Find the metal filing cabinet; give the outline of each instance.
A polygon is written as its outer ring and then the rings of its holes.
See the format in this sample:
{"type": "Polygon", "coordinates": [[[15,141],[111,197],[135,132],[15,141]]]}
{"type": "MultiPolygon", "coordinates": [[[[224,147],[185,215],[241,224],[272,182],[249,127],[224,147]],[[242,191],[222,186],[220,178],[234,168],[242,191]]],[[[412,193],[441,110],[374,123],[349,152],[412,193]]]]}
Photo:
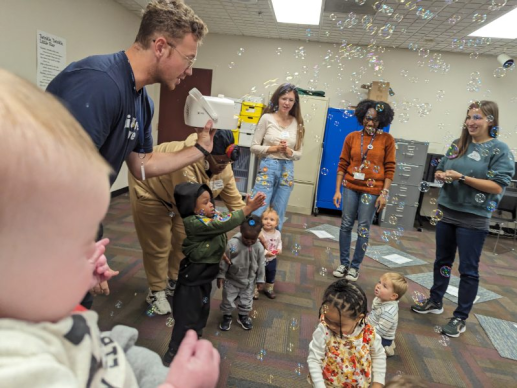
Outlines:
{"type": "Polygon", "coordinates": [[[428,148],[428,143],[410,140],[400,139],[395,139],[396,145],[396,158],[397,164],[394,179],[390,188],[390,198],[386,207],[381,216],[380,226],[384,228],[395,228],[402,227],[405,229],[413,229],[420,194],[419,185],[423,178],[428,148]],[[393,215],[398,221],[394,224],[389,222],[393,215]]]}

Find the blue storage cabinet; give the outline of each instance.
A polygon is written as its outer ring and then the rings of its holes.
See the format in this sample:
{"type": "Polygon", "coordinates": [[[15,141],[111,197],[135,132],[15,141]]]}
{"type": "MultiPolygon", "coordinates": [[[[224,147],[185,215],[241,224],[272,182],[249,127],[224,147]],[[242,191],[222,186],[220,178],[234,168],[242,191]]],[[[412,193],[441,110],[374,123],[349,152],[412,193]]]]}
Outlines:
{"type": "MultiPolygon", "coordinates": [[[[361,130],[363,126],[358,123],[353,110],[347,110],[345,115],[345,110],[333,108],[328,109],[323,145],[323,149],[315,203],[314,214],[317,215],[320,208],[338,210],[333,203],[337,173],[337,168],[344,141],[347,135],[351,132],[361,130]]],[[[383,130],[389,133],[389,126],[383,130]]]]}

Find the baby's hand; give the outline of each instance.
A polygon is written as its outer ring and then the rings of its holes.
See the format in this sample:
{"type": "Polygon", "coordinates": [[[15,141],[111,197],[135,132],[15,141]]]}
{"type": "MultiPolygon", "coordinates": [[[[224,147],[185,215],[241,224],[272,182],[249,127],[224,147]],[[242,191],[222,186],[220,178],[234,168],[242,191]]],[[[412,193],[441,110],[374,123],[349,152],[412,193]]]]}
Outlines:
{"type": "Polygon", "coordinates": [[[107,263],[107,260],[104,254],[106,249],[107,244],[109,243],[109,239],[105,238],[97,242],[95,251],[93,255],[89,260],[95,267],[93,273],[93,278],[91,286],[92,292],[95,294],[99,293],[102,294],[109,295],[109,288],[106,281],[110,279],[114,276],[118,275],[120,273],[117,271],[113,271],[107,263]]]}
{"type": "Polygon", "coordinates": [[[186,334],[174,359],[171,365],[165,382],[158,388],[211,388],[216,386],[219,375],[220,356],[218,352],[209,341],[203,339],[198,341],[196,331],[189,330],[186,334]]]}

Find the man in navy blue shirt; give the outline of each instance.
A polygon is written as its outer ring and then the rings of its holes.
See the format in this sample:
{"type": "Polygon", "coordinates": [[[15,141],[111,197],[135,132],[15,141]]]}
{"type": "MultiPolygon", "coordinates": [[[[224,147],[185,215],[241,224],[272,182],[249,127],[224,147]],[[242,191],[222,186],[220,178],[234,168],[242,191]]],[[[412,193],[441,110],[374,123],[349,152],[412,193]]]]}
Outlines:
{"type": "MultiPolygon", "coordinates": [[[[48,86],[47,91],[58,97],[90,135],[103,157],[110,163],[114,172],[111,178],[111,185],[115,180],[125,160],[133,176],[140,180],[172,172],[191,164],[212,151],[214,131],[210,120],[203,129],[199,129],[197,143],[193,146],[174,153],[153,153],[153,147],[151,123],[154,111],[154,105],[144,86],[157,83],[172,90],[184,79],[192,74],[192,67],[196,59],[197,49],[207,31],[206,24],[181,0],[153,0],[146,7],[135,42],[127,50],[113,54],[92,56],[70,64],[48,86]]],[[[110,293],[106,282],[96,289],[105,294],[110,293]]],[[[85,302],[86,307],[90,307],[91,303],[85,302]]],[[[103,235],[99,232],[98,240],[103,235]]]]}

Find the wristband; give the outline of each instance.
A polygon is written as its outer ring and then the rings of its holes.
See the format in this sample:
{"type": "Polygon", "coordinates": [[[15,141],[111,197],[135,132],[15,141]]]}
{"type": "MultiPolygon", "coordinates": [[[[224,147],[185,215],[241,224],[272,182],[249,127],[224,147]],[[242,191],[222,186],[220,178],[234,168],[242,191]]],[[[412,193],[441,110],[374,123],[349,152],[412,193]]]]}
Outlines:
{"type": "Polygon", "coordinates": [[[193,146],[196,148],[206,157],[210,155],[210,153],[204,148],[197,143],[193,146]]]}

